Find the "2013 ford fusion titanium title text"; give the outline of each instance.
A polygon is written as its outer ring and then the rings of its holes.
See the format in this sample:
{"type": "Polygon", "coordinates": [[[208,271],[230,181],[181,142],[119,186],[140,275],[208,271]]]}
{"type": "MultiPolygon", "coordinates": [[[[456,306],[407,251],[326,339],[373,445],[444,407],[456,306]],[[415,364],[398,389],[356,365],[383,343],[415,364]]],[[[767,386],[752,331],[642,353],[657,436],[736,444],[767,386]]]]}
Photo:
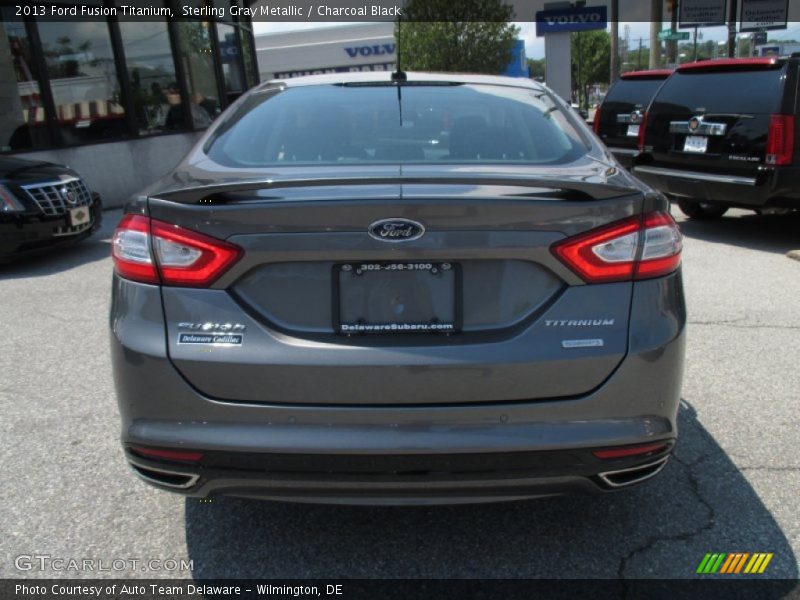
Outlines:
{"type": "Polygon", "coordinates": [[[575,491],[611,491],[649,479],[664,467],[674,444],[684,356],[685,313],[680,268],[681,237],[664,198],[622,170],[590,130],[545,88],[529,80],[467,75],[363,73],[267,82],[244,96],[221,117],[177,168],[130,204],[113,238],[112,354],[126,457],[135,473],[158,487],[198,497],[223,494],[295,501],[378,504],[451,503],[519,499],[575,491]]]}

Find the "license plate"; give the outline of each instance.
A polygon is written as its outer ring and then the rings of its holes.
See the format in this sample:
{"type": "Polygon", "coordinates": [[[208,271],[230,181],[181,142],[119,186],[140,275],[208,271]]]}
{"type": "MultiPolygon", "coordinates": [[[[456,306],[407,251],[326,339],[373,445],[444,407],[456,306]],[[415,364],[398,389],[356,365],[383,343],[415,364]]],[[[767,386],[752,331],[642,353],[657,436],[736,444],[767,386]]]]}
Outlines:
{"type": "Polygon", "coordinates": [[[91,212],[89,207],[77,207],[69,210],[69,218],[70,226],[77,226],[85,224],[90,222],[91,218],[91,212]]]}
{"type": "Polygon", "coordinates": [[[708,138],[703,136],[687,136],[684,143],[684,152],[705,153],[707,150],[708,138]]]}
{"type": "Polygon", "coordinates": [[[630,124],[627,128],[627,136],[632,137],[637,137],[639,134],[640,124],[630,124]]]}
{"type": "Polygon", "coordinates": [[[454,262],[392,262],[352,263],[337,265],[334,270],[334,330],[344,334],[452,333],[460,329],[460,266],[454,262]]]}

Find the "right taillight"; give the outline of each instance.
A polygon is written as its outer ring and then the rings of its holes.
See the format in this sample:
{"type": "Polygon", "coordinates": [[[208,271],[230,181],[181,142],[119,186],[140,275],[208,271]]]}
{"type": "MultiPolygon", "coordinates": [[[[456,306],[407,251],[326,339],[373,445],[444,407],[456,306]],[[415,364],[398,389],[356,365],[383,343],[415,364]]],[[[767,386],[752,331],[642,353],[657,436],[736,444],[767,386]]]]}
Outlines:
{"type": "Polygon", "coordinates": [[[790,165],[793,160],[795,119],[793,115],[773,114],[770,118],[766,151],[766,163],[771,165],[780,166],[790,165]]]}
{"type": "Polygon", "coordinates": [[[556,257],[588,283],[600,283],[657,277],[675,271],[679,266],[682,247],[682,237],[677,225],[670,215],[664,212],[655,212],[645,215],[628,218],[578,235],[556,243],[551,249],[556,257]]]}
{"type": "Polygon", "coordinates": [[[648,116],[647,112],[644,112],[641,120],[639,125],[638,136],[638,149],[640,153],[645,151],[645,146],[646,132],[648,116]]]}
{"type": "Polygon", "coordinates": [[[115,230],[112,242],[112,255],[116,272],[119,276],[139,282],[189,287],[208,287],[240,258],[242,250],[237,246],[198,232],[140,215],[125,215],[115,230]]]}

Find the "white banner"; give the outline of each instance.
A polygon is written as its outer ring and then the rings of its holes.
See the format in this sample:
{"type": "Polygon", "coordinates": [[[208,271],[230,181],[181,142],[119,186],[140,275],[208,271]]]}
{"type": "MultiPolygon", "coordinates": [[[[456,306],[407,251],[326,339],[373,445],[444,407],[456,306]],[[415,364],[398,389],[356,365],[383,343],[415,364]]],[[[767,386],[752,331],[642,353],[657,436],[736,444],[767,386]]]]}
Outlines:
{"type": "Polygon", "coordinates": [[[681,0],[679,6],[679,28],[688,28],[725,25],[727,21],[727,0],[681,0]]]}
{"type": "Polygon", "coordinates": [[[740,32],[781,29],[786,29],[788,20],[788,10],[789,0],[740,0],[740,13],[739,17],[740,27],[740,32]]]}

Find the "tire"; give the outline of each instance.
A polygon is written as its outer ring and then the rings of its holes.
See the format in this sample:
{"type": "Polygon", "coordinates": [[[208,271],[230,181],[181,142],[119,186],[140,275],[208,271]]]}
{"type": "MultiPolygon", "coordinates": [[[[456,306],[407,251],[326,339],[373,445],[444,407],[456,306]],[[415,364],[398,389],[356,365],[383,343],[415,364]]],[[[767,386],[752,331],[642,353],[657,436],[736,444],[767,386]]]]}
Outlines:
{"type": "Polygon", "coordinates": [[[727,211],[728,207],[707,203],[703,203],[681,199],[677,201],[679,208],[685,215],[691,219],[700,220],[713,220],[721,218],[727,211]]]}

